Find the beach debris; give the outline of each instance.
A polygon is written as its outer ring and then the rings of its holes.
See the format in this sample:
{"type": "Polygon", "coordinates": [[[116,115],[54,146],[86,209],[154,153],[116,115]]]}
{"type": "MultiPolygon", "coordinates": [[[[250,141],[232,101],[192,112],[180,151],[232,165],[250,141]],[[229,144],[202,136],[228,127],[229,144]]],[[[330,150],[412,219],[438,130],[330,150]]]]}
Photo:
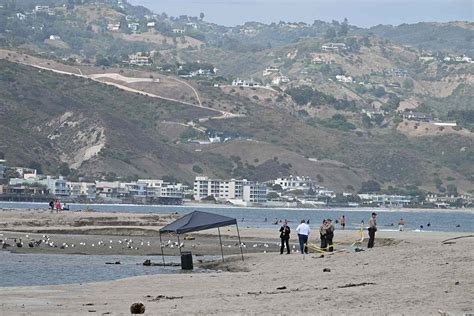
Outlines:
{"type": "MultiPolygon", "coordinates": [[[[183,296],[171,296],[159,295],[148,301],[153,302],[163,300],[168,300],[183,299],[183,296]]],[[[151,297],[149,294],[147,297],[151,297]]]]}
{"type": "Polygon", "coordinates": [[[364,249],[360,248],[359,249],[358,247],[354,249],[355,252],[359,252],[366,251],[364,249]]]}
{"type": "Polygon", "coordinates": [[[355,283],[350,283],[340,286],[337,287],[339,288],[343,288],[356,287],[360,286],[375,285],[375,283],[371,282],[361,282],[363,283],[359,283],[353,284],[355,283]]]}
{"type": "Polygon", "coordinates": [[[460,283],[461,282],[457,281],[456,280],[455,285],[460,285],[460,283]]]}
{"type": "Polygon", "coordinates": [[[324,267],[323,272],[331,272],[331,269],[327,268],[325,268],[324,267]]]}
{"type": "Polygon", "coordinates": [[[195,237],[191,236],[186,236],[185,235],[184,240],[195,240],[195,237]]]}
{"type": "Polygon", "coordinates": [[[450,242],[450,241],[466,238],[473,238],[474,236],[474,235],[463,235],[465,236],[461,236],[447,239],[441,242],[443,244],[452,244],[455,242],[450,242]]]}
{"type": "Polygon", "coordinates": [[[280,286],[282,287],[277,287],[277,290],[284,290],[288,288],[285,286],[280,286]]]}
{"type": "Polygon", "coordinates": [[[142,303],[134,303],[130,306],[130,310],[131,314],[144,314],[145,312],[145,305],[142,303]]]}

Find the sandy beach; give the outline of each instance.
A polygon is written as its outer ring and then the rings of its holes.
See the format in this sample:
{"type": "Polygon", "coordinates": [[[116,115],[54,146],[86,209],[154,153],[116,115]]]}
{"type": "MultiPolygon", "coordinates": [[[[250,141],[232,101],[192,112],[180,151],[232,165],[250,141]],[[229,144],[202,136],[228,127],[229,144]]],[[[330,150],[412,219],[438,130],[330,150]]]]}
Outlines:
{"type": "MultiPolygon", "coordinates": [[[[467,233],[377,232],[375,248],[367,249],[365,240],[360,247],[365,251],[357,252],[349,246],[338,246],[346,251],[323,256],[319,253],[280,255],[278,251],[278,232],[273,229],[244,228],[240,231],[244,242],[245,262],[241,262],[236,243],[236,231],[232,228],[221,229],[227,261],[206,262],[201,265],[216,271],[208,273],[188,273],[146,276],[96,283],[0,288],[0,315],[47,315],[56,314],[79,315],[129,315],[131,303],[142,302],[148,315],[216,314],[221,315],[263,314],[268,315],[281,314],[324,315],[333,314],[462,315],[474,313],[474,237],[460,238],[443,243],[446,239],[472,235],[467,233]]],[[[110,254],[133,254],[146,256],[160,252],[158,230],[163,225],[175,219],[175,214],[163,215],[85,212],[55,214],[42,210],[4,210],[0,210],[0,238],[13,245],[2,251],[30,253],[110,254]],[[44,244],[39,247],[28,248],[29,241],[42,239],[44,234],[57,245],[67,244],[68,248],[52,247],[44,244]],[[14,246],[12,238],[21,238],[25,245],[20,248],[14,246]],[[123,245],[125,239],[133,239],[132,249],[123,245]],[[102,240],[107,246],[97,245],[102,240]]],[[[184,249],[197,254],[221,254],[216,230],[210,230],[189,236],[195,239],[185,241],[184,249]]],[[[357,240],[358,232],[336,230],[335,241],[357,240]]],[[[319,238],[314,230],[310,240],[316,244],[319,238]]],[[[176,255],[177,249],[167,247],[166,253],[176,255]]],[[[296,233],[291,235],[291,245],[297,245],[296,233]]]]}

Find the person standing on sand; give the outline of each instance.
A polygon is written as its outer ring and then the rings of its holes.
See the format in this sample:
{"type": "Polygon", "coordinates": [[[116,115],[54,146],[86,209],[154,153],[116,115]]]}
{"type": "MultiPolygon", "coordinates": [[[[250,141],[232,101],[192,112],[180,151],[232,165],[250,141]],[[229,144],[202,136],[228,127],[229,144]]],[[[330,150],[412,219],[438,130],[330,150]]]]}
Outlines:
{"type": "Polygon", "coordinates": [[[339,220],[340,224],[342,228],[343,231],[345,228],[345,217],[346,216],[342,215],[339,220]]]}
{"type": "Polygon", "coordinates": [[[334,232],[335,228],[333,224],[331,219],[327,219],[326,222],[326,239],[328,250],[329,252],[333,252],[333,244],[334,232]]]}
{"type": "Polygon", "coordinates": [[[308,237],[310,233],[310,229],[309,225],[307,225],[305,220],[303,218],[300,223],[296,229],[296,231],[298,235],[300,247],[301,254],[306,254],[308,253],[308,249],[307,245],[308,237]]]}
{"type": "Polygon", "coordinates": [[[290,233],[291,232],[290,228],[287,224],[287,220],[285,220],[279,231],[280,231],[281,244],[280,253],[281,254],[283,254],[284,247],[286,246],[287,252],[287,254],[290,254],[290,249],[289,245],[290,233]]]}
{"type": "Polygon", "coordinates": [[[322,249],[326,249],[327,245],[326,233],[326,219],[324,219],[321,226],[320,227],[320,238],[321,242],[320,247],[322,249]]]}
{"type": "Polygon", "coordinates": [[[404,231],[404,227],[405,223],[403,218],[400,218],[399,225],[398,223],[399,227],[399,231],[404,231]]]}
{"type": "Polygon", "coordinates": [[[52,200],[49,202],[49,206],[53,212],[54,209],[55,203],[55,202],[56,201],[52,200]]]}
{"type": "Polygon", "coordinates": [[[368,230],[369,234],[368,248],[373,248],[374,246],[375,237],[375,233],[377,230],[376,218],[377,214],[374,212],[373,212],[371,217],[369,220],[369,226],[368,230]]]}

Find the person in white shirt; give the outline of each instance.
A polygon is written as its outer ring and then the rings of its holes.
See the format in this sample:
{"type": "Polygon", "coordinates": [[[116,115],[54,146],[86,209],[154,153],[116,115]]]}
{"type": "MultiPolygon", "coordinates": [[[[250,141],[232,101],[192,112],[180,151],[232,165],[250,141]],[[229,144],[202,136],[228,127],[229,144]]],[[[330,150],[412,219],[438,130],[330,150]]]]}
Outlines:
{"type": "Polygon", "coordinates": [[[310,234],[310,229],[309,225],[307,225],[304,219],[303,219],[296,229],[296,231],[298,235],[300,247],[301,254],[308,253],[307,243],[309,234],[310,234]]]}

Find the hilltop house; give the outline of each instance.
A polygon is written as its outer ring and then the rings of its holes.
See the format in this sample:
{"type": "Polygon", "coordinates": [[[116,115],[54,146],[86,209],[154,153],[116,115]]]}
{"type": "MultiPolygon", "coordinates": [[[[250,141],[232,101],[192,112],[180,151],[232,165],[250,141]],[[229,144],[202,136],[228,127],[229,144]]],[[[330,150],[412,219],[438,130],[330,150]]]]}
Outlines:
{"type": "Polygon", "coordinates": [[[349,83],[353,83],[353,80],[351,76],[340,75],[336,75],[336,79],[338,82],[349,83]]]}
{"type": "Polygon", "coordinates": [[[120,22],[116,23],[110,23],[107,25],[107,29],[108,31],[117,32],[120,30],[121,24],[120,22]]]}
{"type": "Polygon", "coordinates": [[[143,54],[145,53],[139,52],[138,53],[130,55],[129,55],[128,59],[129,57],[128,63],[131,65],[144,66],[148,66],[152,64],[152,62],[150,58],[150,56],[143,54]]]}
{"type": "Polygon", "coordinates": [[[277,76],[279,77],[275,77],[272,81],[272,85],[276,85],[277,86],[281,84],[290,82],[290,79],[286,76],[277,76]]]}
{"type": "Polygon", "coordinates": [[[171,31],[175,34],[183,34],[185,33],[185,29],[174,29],[171,31]]]}
{"type": "Polygon", "coordinates": [[[409,111],[410,112],[407,112],[403,113],[403,118],[410,120],[420,121],[427,122],[433,121],[433,116],[429,114],[422,113],[409,111]]]}
{"type": "Polygon", "coordinates": [[[61,40],[61,37],[57,35],[51,35],[50,34],[49,39],[54,41],[59,40],[61,40]]]}
{"type": "Polygon", "coordinates": [[[146,26],[150,28],[154,28],[156,24],[154,21],[150,21],[152,22],[147,22],[146,26]]]}
{"type": "Polygon", "coordinates": [[[16,15],[17,19],[21,21],[25,20],[27,16],[25,14],[18,12],[20,13],[16,13],[16,15]]]}
{"type": "Polygon", "coordinates": [[[133,23],[128,23],[128,27],[131,31],[135,33],[138,32],[139,28],[140,28],[140,24],[136,22],[131,22],[133,23]]]}
{"type": "Polygon", "coordinates": [[[260,84],[252,79],[248,80],[243,80],[238,78],[235,80],[233,80],[232,85],[233,86],[250,87],[260,87],[260,84]]]}
{"type": "Polygon", "coordinates": [[[47,14],[51,16],[55,15],[55,13],[49,6],[45,6],[37,5],[33,11],[34,13],[41,14],[47,14]]]}
{"type": "Polygon", "coordinates": [[[267,67],[263,72],[263,76],[267,76],[270,75],[274,73],[279,73],[280,71],[279,67],[275,66],[269,66],[271,67],[267,67]]]}
{"type": "Polygon", "coordinates": [[[323,50],[321,51],[334,52],[338,52],[343,50],[347,50],[347,47],[345,43],[328,43],[323,45],[322,45],[321,49],[323,50]]]}

